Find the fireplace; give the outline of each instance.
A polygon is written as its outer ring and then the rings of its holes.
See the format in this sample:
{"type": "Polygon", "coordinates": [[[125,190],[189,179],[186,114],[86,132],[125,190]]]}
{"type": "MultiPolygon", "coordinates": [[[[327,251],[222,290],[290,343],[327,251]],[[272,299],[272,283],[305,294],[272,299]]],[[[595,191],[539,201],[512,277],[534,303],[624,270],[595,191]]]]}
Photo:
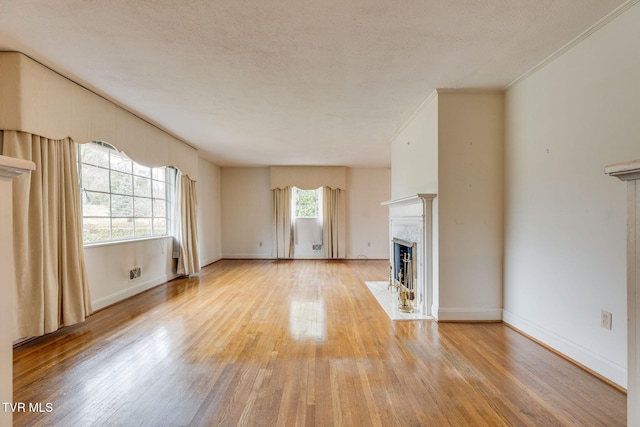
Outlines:
{"type": "Polygon", "coordinates": [[[416,307],[417,297],[417,264],[416,260],[417,256],[417,242],[412,242],[398,238],[392,238],[394,255],[392,266],[392,280],[390,284],[393,289],[397,289],[398,295],[398,309],[403,312],[412,313],[416,307]]]}
{"type": "Polygon", "coordinates": [[[401,271],[404,277],[407,278],[407,266],[402,262],[408,260],[415,265],[414,258],[417,251],[417,243],[408,241],[398,238],[392,238],[393,244],[394,255],[392,267],[393,267],[393,276],[395,280],[400,280],[401,271]]]}
{"type": "Polygon", "coordinates": [[[434,302],[433,293],[433,236],[432,223],[434,194],[419,193],[413,196],[383,202],[382,205],[389,207],[389,222],[390,250],[389,259],[392,271],[389,279],[392,285],[397,288],[398,275],[402,271],[404,277],[410,280],[410,288],[405,295],[411,300],[413,312],[432,317],[434,311],[432,306],[434,302]],[[404,263],[405,259],[410,260],[409,273],[403,271],[404,263]]]}

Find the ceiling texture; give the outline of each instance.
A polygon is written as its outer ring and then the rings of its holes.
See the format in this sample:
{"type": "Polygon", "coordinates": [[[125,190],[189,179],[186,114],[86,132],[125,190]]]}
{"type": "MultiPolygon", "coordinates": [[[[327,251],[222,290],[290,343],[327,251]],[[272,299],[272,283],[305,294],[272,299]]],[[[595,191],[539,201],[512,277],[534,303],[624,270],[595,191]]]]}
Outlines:
{"type": "Polygon", "coordinates": [[[502,89],[626,2],[619,0],[337,0],[308,1],[288,0],[0,0],[0,51],[18,51],[143,118],[198,149],[201,156],[221,166],[322,165],[377,167],[390,165],[391,139],[436,88],[502,89]]]}

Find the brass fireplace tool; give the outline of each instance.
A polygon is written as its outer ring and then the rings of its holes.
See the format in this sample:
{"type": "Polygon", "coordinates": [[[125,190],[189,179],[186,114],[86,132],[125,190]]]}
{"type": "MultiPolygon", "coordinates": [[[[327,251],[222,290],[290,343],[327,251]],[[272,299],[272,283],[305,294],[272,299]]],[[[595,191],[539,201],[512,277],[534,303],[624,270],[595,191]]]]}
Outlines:
{"type": "Polygon", "coordinates": [[[402,261],[403,264],[401,269],[398,273],[398,280],[394,279],[393,274],[393,267],[390,267],[390,276],[389,289],[395,289],[398,291],[398,307],[399,311],[407,313],[412,313],[414,309],[415,293],[415,278],[413,272],[413,260],[409,258],[408,254],[404,254],[402,261]]]}

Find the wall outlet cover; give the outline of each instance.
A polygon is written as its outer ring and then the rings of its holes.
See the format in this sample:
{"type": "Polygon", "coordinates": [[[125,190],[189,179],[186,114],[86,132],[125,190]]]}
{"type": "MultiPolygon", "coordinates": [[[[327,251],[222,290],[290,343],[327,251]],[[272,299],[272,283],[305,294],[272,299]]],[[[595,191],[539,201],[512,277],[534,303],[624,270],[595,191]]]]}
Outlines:
{"type": "Polygon", "coordinates": [[[135,280],[141,276],[141,268],[139,267],[135,267],[129,270],[129,281],[135,280]]]}
{"type": "Polygon", "coordinates": [[[612,313],[602,310],[601,313],[601,327],[610,330],[612,329],[612,313]]]}

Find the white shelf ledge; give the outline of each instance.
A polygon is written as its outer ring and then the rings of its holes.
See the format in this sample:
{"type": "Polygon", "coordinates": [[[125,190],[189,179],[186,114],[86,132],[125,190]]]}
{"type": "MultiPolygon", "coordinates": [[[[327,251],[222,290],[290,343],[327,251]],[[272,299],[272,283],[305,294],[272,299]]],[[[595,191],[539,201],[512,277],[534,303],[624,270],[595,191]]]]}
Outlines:
{"type": "Polygon", "coordinates": [[[605,173],[611,176],[616,177],[623,181],[633,180],[640,179],[640,160],[634,160],[625,162],[613,164],[605,167],[605,173]]]}
{"type": "Polygon", "coordinates": [[[386,206],[399,206],[420,203],[425,200],[433,200],[437,195],[433,193],[418,193],[418,194],[397,199],[382,202],[381,205],[386,206]]]}
{"type": "Polygon", "coordinates": [[[0,177],[10,178],[14,178],[18,176],[29,172],[35,170],[35,164],[30,161],[0,155],[0,177]]]}

